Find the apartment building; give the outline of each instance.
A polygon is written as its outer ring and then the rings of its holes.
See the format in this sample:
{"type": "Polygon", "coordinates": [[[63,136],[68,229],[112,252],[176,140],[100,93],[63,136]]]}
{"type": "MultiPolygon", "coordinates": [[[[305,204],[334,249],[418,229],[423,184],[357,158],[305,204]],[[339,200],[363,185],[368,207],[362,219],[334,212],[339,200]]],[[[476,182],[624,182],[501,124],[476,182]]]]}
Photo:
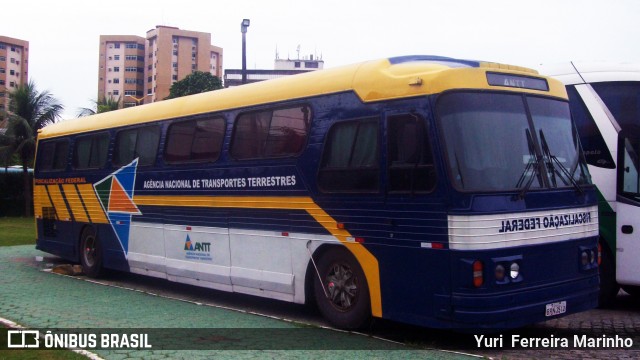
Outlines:
{"type": "Polygon", "coordinates": [[[120,99],[121,104],[137,104],[136,98],[142,103],[144,94],[145,56],[145,51],[146,39],[142,37],[130,35],[100,35],[100,49],[98,89],[98,99],[109,98],[116,99],[120,99]]]}
{"type": "Polygon", "coordinates": [[[120,97],[123,107],[139,105],[162,100],[168,96],[171,85],[195,71],[209,72],[215,76],[222,77],[222,63],[223,49],[211,44],[211,35],[207,33],[184,30],[175,27],[157,26],[147,32],[146,38],[130,35],[101,35],[100,40],[100,52],[99,99],[103,96],[114,98],[120,97]]]}
{"type": "MultiPolygon", "coordinates": [[[[9,94],[19,86],[28,82],[28,70],[29,42],[4,36],[0,36],[0,110],[8,110],[10,98],[9,94]]],[[[5,129],[7,120],[0,117],[0,133],[5,129]]]]}
{"type": "Polygon", "coordinates": [[[178,28],[165,26],[159,26],[147,32],[147,70],[145,86],[145,94],[152,97],[153,101],[158,101],[167,97],[171,86],[175,81],[179,81],[195,71],[209,72],[213,75],[222,78],[222,48],[211,45],[211,34],[201,32],[182,30],[178,28]]]}

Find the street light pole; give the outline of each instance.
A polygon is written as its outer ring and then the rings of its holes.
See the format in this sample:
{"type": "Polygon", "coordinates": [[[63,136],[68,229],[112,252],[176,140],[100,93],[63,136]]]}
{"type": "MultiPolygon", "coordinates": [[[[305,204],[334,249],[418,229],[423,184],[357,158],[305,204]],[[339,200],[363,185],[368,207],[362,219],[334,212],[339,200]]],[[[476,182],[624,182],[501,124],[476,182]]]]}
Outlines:
{"type": "Polygon", "coordinates": [[[250,20],[248,19],[243,19],[241,24],[242,40],[242,84],[246,84],[247,80],[246,65],[246,36],[247,28],[248,28],[250,24],[250,20]]]}

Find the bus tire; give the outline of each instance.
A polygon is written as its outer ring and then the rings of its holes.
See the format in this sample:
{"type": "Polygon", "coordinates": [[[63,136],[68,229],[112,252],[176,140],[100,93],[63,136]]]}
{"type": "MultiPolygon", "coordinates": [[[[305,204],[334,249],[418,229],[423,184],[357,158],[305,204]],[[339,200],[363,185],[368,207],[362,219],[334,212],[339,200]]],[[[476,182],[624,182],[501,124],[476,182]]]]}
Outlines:
{"type": "Polygon", "coordinates": [[[83,268],[83,272],[88,276],[94,278],[100,277],[103,273],[102,260],[102,248],[95,230],[91,227],[86,227],[82,232],[80,244],[80,261],[83,268]]]}
{"type": "Polygon", "coordinates": [[[371,318],[369,291],[365,275],[358,262],[347,249],[333,247],[322,255],[317,264],[319,273],[314,276],[314,291],[316,302],[321,313],[331,324],[338,328],[348,330],[360,329],[366,326],[371,318]]]}
{"type": "Polygon", "coordinates": [[[611,252],[606,244],[603,240],[600,240],[602,257],[599,270],[600,274],[599,308],[603,308],[610,307],[614,302],[619,290],[619,286],[616,281],[615,267],[615,263],[611,252]]]}

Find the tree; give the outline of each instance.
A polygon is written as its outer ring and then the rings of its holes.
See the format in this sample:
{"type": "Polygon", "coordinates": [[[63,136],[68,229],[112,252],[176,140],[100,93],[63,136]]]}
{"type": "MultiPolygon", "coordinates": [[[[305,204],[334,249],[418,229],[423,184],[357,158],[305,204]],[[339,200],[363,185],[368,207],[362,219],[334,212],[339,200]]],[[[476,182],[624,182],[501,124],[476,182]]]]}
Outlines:
{"type": "Polygon", "coordinates": [[[4,115],[9,119],[6,133],[0,136],[0,160],[7,166],[10,160],[14,155],[18,156],[22,165],[24,184],[25,216],[31,216],[32,195],[31,184],[28,167],[33,165],[38,130],[59,120],[64,107],[48,91],[38,92],[34,81],[30,81],[26,84],[21,85],[9,94],[10,98],[9,111],[4,115]]]}
{"type": "Polygon", "coordinates": [[[77,117],[83,117],[93,115],[99,113],[107,112],[119,109],[121,100],[120,97],[115,99],[110,96],[110,97],[103,96],[101,99],[91,101],[95,104],[95,110],[90,108],[80,108],[77,117]]]}
{"type": "Polygon", "coordinates": [[[174,83],[170,89],[170,95],[165,99],[170,99],[220,89],[222,88],[222,82],[220,78],[215,76],[208,72],[196,71],[181,80],[174,83]]]}

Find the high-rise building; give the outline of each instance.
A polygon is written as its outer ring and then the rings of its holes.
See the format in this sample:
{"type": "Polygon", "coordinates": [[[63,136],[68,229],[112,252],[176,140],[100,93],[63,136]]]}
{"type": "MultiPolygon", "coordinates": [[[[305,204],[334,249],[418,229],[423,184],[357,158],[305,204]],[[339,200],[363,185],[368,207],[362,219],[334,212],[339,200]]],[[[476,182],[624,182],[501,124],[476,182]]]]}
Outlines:
{"type": "Polygon", "coordinates": [[[145,94],[153,97],[153,101],[162,100],[168,96],[171,85],[176,81],[181,80],[194,71],[210,72],[213,76],[222,77],[222,48],[211,45],[211,35],[207,33],[183,30],[174,27],[159,26],[147,32],[147,48],[145,94]]]}
{"type": "Polygon", "coordinates": [[[98,99],[104,96],[116,99],[120,96],[122,106],[128,107],[162,100],[168,96],[171,85],[195,71],[209,72],[215,76],[222,78],[222,48],[211,45],[211,35],[207,33],[184,30],[174,27],[158,26],[148,31],[146,38],[130,35],[100,35],[100,69],[98,99]]]}
{"type": "MultiPolygon", "coordinates": [[[[8,110],[10,98],[9,93],[15,90],[15,88],[28,82],[28,63],[29,45],[28,41],[21,40],[4,36],[0,36],[0,110],[8,110]]],[[[0,117],[0,132],[3,132],[6,127],[7,120],[0,117]]]]}
{"type": "Polygon", "coordinates": [[[131,102],[136,105],[136,98],[142,103],[144,94],[145,56],[145,45],[146,41],[143,37],[128,35],[100,35],[100,49],[98,89],[98,101],[104,98],[119,99],[121,105],[131,102]]]}

